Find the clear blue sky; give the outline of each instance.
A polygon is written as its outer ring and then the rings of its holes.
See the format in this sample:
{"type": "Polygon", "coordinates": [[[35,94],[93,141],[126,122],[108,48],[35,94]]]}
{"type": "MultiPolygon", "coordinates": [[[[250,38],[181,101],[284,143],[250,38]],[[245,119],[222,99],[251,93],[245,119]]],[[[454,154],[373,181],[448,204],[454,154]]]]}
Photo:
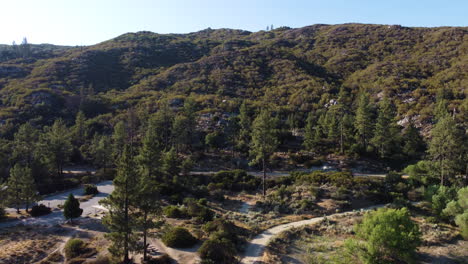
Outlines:
{"type": "Polygon", "coordinates": [[[256,31],[265,29],[267,25],[298,27],[319,23],[334,24],[353,22],[380,24],[398,24],[406,26],[468,26],[468,0],[319,0],[160,0],[2,0],[0,7],[0,43],[9,44],[13,41],[20,42],[23,37],[27,37],[30,43],[46,43],[70,45],[85,45],[94,44],[117,36],[124,33],[146,30],[161,33],[183,33],[192,32],[208,28],[232,28],[256,31]]]}

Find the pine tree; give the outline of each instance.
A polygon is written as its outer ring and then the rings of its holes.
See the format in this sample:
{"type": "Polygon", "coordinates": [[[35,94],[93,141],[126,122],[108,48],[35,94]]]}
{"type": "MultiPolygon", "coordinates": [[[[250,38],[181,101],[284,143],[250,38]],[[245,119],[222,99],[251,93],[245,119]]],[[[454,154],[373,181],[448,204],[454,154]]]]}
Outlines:
{"type": "Polygon", "coordinates": [[[306,122],[305,132],[304,137],[304,141],[303,145],[306,150],[311,151],[314,149],[317,143],[315,139],[315,118],[313,113],[309,112],[306,122]]]}
{"type": "Polygon", "coordinates": [[[28,167],[24,167],[23,170],[21,180],[20,178],[21,184],[21,191],[22,201],[24,202],[25,206],[26,212],[28,212],[30,205],[40,200],[34,179],[32,175],[32,170],[28,167]]]}
{"type": "Polygon", "coordinates": [[[190,121],[189,120],[187,116],[183,115],[178,115],[175,119],[172,127],[173,145],[174,146],[176,151],[179,152],[188,149],[191,141],[192,135],[190,134],[190,130],[188,129],[190,121]]]}
{"type": "Polygon", "coordinates": [[[114,130],[112,136],[112,140],[113,150],[112,155],[115,162],[116,163],[118,162],[122,154],[125,145],[127,144],[128,140],[127,126],[126,126],[125,122],[121,121],[120,121],[115,125],[114,130]]]}
{"type": "Polygon", "coordinates": [[[51,128],[45,128],[44,134],[42,134],[42,146],[46,152],[44,156],[50,165],[55,168],[57,176],[62,177],[63,173],[63,167],[68,160],[72,151],[72,147],[69,132],[63,121],[60,119],[55,121],[51,128]]]}
{"type": "Polygon", "coordinates": [[[125,144],[123,151],[118,163],[117,171],[117,175],[114,181],[114,192],[109,196],[99,202],[109,210],[108,214],[103,219],[103,224],[111,231],[106,236],[112,243],[108,250],[115,256],[123,257],[123,263],[130,263],[129,253],[137,249],[137,236],[135,232],[137,227],[137,221],[134,210],[138,207],[137,195],[139,186],[137,174],[135,170],[135,163],[133,157],[132,144],[125,144]]]}
{"type": "Polygon", "coordinates": [[[441,118],[436,124],[431,131],[431,138],[428,151],[430,157],[437,169],[440,179],[440,185],[444,185],[449,177],[454,176],[457,171],[463,171],[466,165],[466,161],[463,153],[466,148],[466,140],[464,137],[464,131],[457,129],[455,121],[448,115],[441,118]]]}
{"type": "Polygon", "coordinates": [[[415,127],[413,122],[410,122],[409,126],[406,129],[403,134],[403,152],[409,157],[413,159],[416,159],[423,153],[425,145],[423,139],[420,134],[417,128],[415,127]]]}
{"type": "Polygon", "coordinates": [[[160,215],[161,207],[159,201],[159,194],[157,188],[157,183],[162,180],[161,169],[161,146],[156,129],[157,123],[155,119],[150,119],[146,131],[139,154],[137,157],[139,176],[137,200],[138,216],[139,229],[143,232],[143,251],[144,259],[147,260],[147,247],[148,249],[147,238],[148,230],[155,227],[155,223],[153,220],[153,216],[159,217],[160,215]]]}
{"type": "Polygon", "coordinates": [[[180,165],[180,161],[178,157],[177,153],[173,147],[169,151],[164,154],[163,159],[162,166],[162,170],[165,176],[165,181],[169,183],[178,183],[179,181],[179,176],[181,169],[179,165],[180,165]]]}
{"type": "Polygon", "coordinates": [[[363,92],[360,95],[358,101],[358,107],[356,111],[355,123],[356,133],[356,140],[367,152],[367,148],[369,141],[372,137],[372,132],[373,128],[372,121],[372,115],[370,106],[369,101],[369,94],[363,92]]]}
{"type": "Polygon", "coordinates": [[[37,130],[28,122],[20,126],[18,130],[14,135],[14,140],[13,145],[14,145],[12,157],[15,162],[20,162],[30,167],[32,166],[35,159],[35,154],[37,147],[37,143],[39,139],[39,135],[37,130]]]}
{"type": "Polygon", "coordinates": [[[171,129],[173,126],[174,119],[174,115],[172,111],[165,103],[162,108],[158,111],[156,113],[152,118],[155,132],[156,130],[159,145],[161,146],[161,150],[169,150],[171,146],[171,129]]]}
{"type": "Polygon", "coordinates": [[[244,101],[240,107],[239,112],[239,135],[237,141],[237,149],[238,149],[242,152],[248,149],[249,143],[250,145],[251,135],[251,131],[252,121],[251,117],[250,112],[245,101],[244,101]]]}
{"type": "MultiPolygon", "coordinates": [[[[136,206],[138,210],[137,217],[138,229],[142,232],[143,240],[143,256],[144,260],[147,260],[147,250],[149,245],[147,242],[148,230],[156,227],[161,223],[153,221],[156,219],[161,218],[161,208],[157,186],[157,182],[154,176],[151,176],[147,173],[140,173],[139,176],[138,188],[138,192],[136,196],[137,201],[136,206]]],[[[141,164],[141,166],[145,166],[145,164],[141,164]]]]}
{"type": "Polygon", "coordinates": [[[64,217],[68,220],[68,218],[72,224],[73,222],[73,218],[76,218],[82,215],[83,211],[84,210],[80,208],[80,202],[75,198],[73,194],[70,193],[67,199],[64,204],[63,209],[63,213],[64,217]]]}
{"type": "Polygon", "coordinates": [[[270,157],[276,149],[278,145],[278,141],[275,129],[274,119],[273,119],[268,111],[262,110],[261,112],[254,121],[252,127],[252,140],[251,144],[250,153],[253,158],[251,162],[252,164],[256,164],[261,162],[262,166],[263,174],[263,196],[266,196],[266,175],[267,163],[270,157]]]}
{"type": "Polygon", "coordinates": [[[374,136],[371,140],[371,143],[377,148],[380,158],[386,158],[390,156],[392,148],[393,148],[397,145],[397,141],[398,129],[395,120],[395,115],[389,100],[385,96],[379,105],[378,114],[375,127],[374,136]]]}
{"type": "Polygon", "coordinates": [[[72,133],[74,143],[75,143],[78,148],[83,144],[84,144],[86,132],[86,123],[85,125],[86,119],[84,113],[81,111],[79,111],[76,117],[75,122],[72,133]]]}
{"type": "Polygon", "coordinates": [[[20,212],[20,208],[22,204],[22,187],[23,189],[22,179],[27,172],[24,167],[17,163],[10,171],[10,176],[7,181],[7,191],[8,203],[16,208],[18,215],[20,212]]]}
{"type": "Polygon", "coordinates": [[[160,179],[162,178],[160,174],[161,166],[161,147],[156,129],[156,123],[155,119],[150,119],[146,131],[145,135],[142,141],[142,146],[138,155],[137,160],[139,169],[139,173],[148,177],[149,178],[160,179]]]}
{"type": "Polygon", "coordinates": [[[94,164],[99,168],[103,168],[105,169],[110,167],[113,165],[112,152],[112,147],[110,137],[105,135],[99,136],[96,135],[95,138],[96,140],[93,139],[93,150],[94,164]]]}

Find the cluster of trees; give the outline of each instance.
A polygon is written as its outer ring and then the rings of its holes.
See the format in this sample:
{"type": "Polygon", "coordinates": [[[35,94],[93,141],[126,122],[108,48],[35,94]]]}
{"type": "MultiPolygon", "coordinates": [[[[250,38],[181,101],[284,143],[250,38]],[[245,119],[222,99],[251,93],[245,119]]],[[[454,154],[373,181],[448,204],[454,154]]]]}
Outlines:
{"type": "Polygon", "coordinates": [[[390,99],[385,95],[376,106],[371,103],[369,94],[365,92],[361,92],[356,100],[354,110],[352,102],[349,101],[350,96],[346,89],[341,88],[337,98],[329,108],[322,111],[310,112],[308,116],[305,128],[304,143],[305,149],[317,152],[330,151],[341,154],[362,155],[375,155],[382,159],[409,159],[413,160],[418,158],[424,153],[425,143],[412,122],[405,130],[397,124],[396,115],[396,110],[390,99]]]}

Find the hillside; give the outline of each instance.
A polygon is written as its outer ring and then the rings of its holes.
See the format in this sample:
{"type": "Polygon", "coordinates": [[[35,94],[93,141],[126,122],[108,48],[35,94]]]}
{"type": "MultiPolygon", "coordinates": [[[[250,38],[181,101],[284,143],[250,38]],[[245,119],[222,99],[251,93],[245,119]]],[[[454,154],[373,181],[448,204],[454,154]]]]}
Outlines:
{"type": "Polygon", "coordinates": [[[235,112],[243,99],[249,99],[254,105],[271,104],[282,117],[295,113],[301,127],[309,111],[322,108],[336,97],[341,86],[349,89],[353,98],[361,89],[369,92],[375,102],[384,93],[388,94],[397,106],[398,119],[402,121],[406,117],[415,117],[416,125],[424,127],[431,123],[436,93],[441,88],[445,89],[449,109],[459,113],[468,88],[468,28],[452,27],[428,28],[411,28],[399,26],[354,24],[316,25],[293,29],[284,27],[269,31],[251,32],[230,29],[206,30],[188,34],[159,34],[148,32],[129,33],[92,46],[70,48],[45,45],[34,48],[25,56],[19,57],[10,52],[16,47],[0,46],[3,55],[0,61],[0,120],[2,134],[8,136],[12,133],[17,124],[30,120],[39,125],[50,124],[59,117],[72,122],[80,106],[88,118],[109,114],[114,116],[130,106],[134,106],[139,111],[155,111],[163,98],[174,102],[190,94],[201,104],[198,110],[205,112],[235,112]]]}

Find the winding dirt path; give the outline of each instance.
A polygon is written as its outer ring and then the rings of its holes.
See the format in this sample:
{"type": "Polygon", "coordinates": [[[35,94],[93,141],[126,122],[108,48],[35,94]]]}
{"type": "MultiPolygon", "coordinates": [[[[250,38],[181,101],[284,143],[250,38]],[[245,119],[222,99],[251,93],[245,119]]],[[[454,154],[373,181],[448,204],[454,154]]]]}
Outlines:
{"type": "MultiPolygon", "coordinates": [[[[261,233],[248,243],[243,257],[241,261],[242,264],[249,264],[262,263],[261,260],[265,248],[272,239],[275,236],[281,233],[290,229],[303,226],[317,223],[323,220],[327,217],[330,217],[344,215],[352,212],[344,212],[321,217],[317,217],[313,218],[276,226],[266,230],[261,233]]],[[[361,210],[366,211],[375,209],[385,206],[383,205],[377,205],[361,209],[361,210]]]]}

